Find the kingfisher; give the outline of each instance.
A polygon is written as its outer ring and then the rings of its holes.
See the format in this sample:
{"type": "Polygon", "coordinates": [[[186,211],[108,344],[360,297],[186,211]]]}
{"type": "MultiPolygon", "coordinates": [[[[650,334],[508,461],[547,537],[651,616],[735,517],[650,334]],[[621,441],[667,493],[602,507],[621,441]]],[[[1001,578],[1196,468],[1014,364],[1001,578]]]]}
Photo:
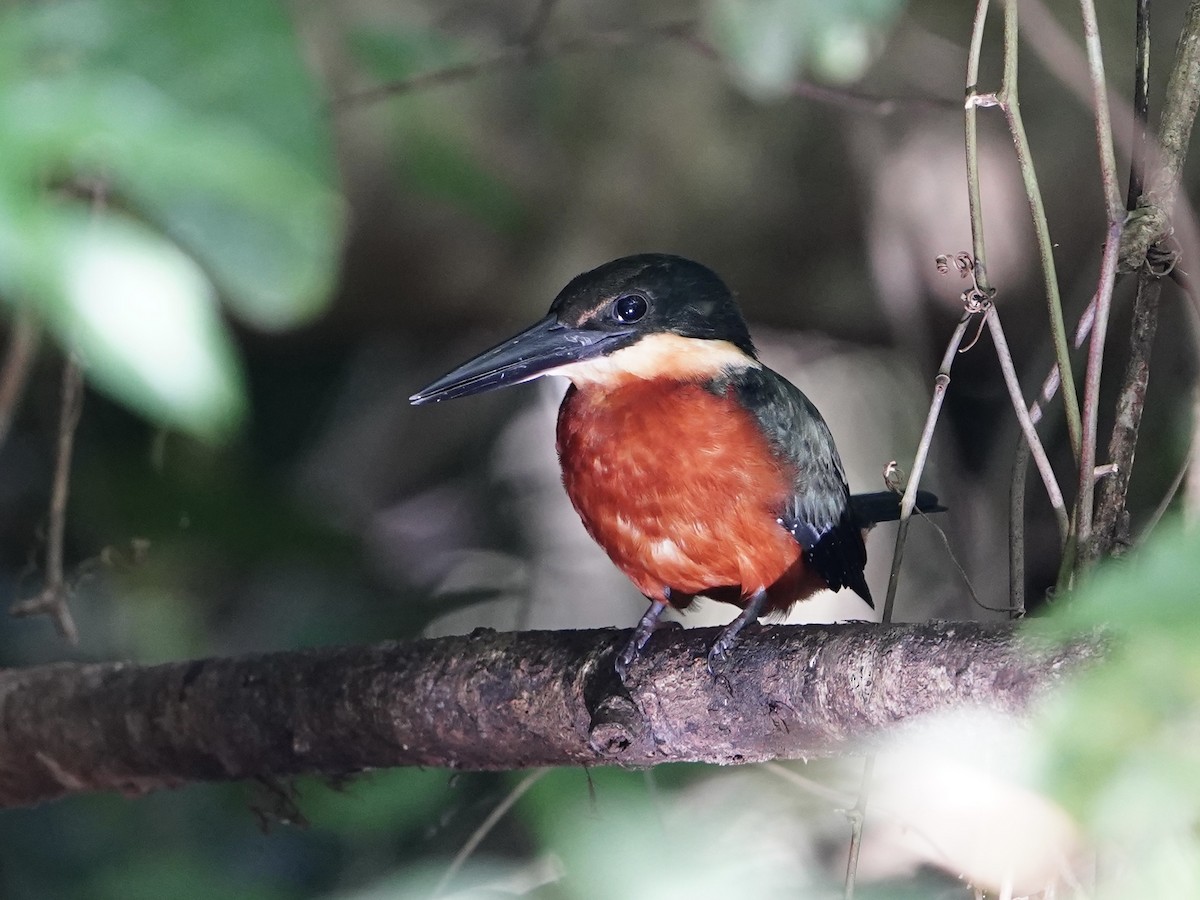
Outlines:
{"type": "MultiPolygon", "coordinates": [[[[590,535],[651,603],[615,663],[622,678],[636,660],[668,606],[685,610],[698,595],[734,604],[743,610],[721,633],[708,654],[710,671],[728,654],[742,630],[765,614],[784,611],[820,590],[847,588],[875,607],[864,574],[866,555],[863,531],[875,523],[899,518],[899,498],[889,491],[851,496],[831,431],[813,403],[789,381],[762,364],[733,294],[713,271],[697,262],[668,254],[643,254],[619,258],[575,277],[557,296],[543,319],[436,380],[409,398],[416,405],[467,396],[553,374],[571,381],[557,416],[557,448],[565,490],[590,535]]],[[[918,509],[939,509],[934,495],[920,492],[918,509]]]]}

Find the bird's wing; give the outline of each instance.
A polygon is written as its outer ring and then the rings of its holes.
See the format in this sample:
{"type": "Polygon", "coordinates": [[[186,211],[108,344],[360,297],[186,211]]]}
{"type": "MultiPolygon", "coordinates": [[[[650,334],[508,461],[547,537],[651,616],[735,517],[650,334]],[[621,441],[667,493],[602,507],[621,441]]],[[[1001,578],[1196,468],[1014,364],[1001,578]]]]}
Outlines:
{"type": "Polygon", "coordinates": [[[806,563],[818,572],[834,591],[847,586],[873,606],[873,602],[863,574],[867,556],[862,535],[851,514],[845,473],[830,430],[817,409],[799,389],[769,368],[747,368],[730,374],[725,390],[732,389],[739,402],[754,415],[775,452],[795,471],[794,489],[784,509],[780,511],[780,521],[803,548],[806,563]]]}

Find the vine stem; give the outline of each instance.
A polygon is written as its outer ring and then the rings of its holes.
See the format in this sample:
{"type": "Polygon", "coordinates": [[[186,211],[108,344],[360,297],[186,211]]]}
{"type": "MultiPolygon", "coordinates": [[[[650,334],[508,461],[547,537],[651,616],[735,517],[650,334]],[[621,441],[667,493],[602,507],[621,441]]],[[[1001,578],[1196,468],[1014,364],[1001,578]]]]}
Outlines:
{"type": "Polygon", "coordinates": [[[1065,545],[1069,539],[1070,523],[1064,499],[1051,465],[1026,406],[997,309],[993,306],[988,315],[988,324],[1015,413],[1050,500],[1060,532],[1060,538],[1065,545]]]}
{"type": "Polygon", "coordinates": [[[1018,86],[1018,49],[1019,45],[1018,0],[1007,0],[1005,7],[1004,70],[998,100],[1007,120],[1032,217],[1042,271],[1053,345],[1061,382],[1065,417],[1073,454],[1078,461],[1081,451],[1081,418],[1063,313],[1052,243],[1044,205],[1020,109],[1018,86]]]}
{"type": "MultiPolygon", "coordinates": [[[[988,5],[987,0],[980,0],[976,12],[967,65],[966,143],[968,194],[977,284],[988,301],[995,293],[987,281],[982,211],[980,198],[976,111],[979,106],[1000,106],[1005,113],[1026,192],[1038,244],[1058,372],[1064,399],[1064,409],[1074,452],[1078,458],[1082,451],[1082,425],[1073,379],[1051,239],[1018,99],[1018,60],[1019,26],[1017,0],[1007,0],[1005,5],[1004,62],[1001,90],[996,94],[981,94],[977,85],[980,49],[988,5]]],[[[1062,494],[1026,406],[998,314],[994,307],[987,314],[987,321],[1013,407],[1040,473],[1055,514],[1064,548],[1069,551],[1072,545],[1071,524],[1062,494]]]]}
{"type": "Polygon", "coordinates": [[[435,898],[443,896],[446,889],[462,867],[473,854],[479,845],[523,795],[551,770],[543,768],[531,771],[507,793],[501,802],[497,804],[464,844],[449,865],[436,886],[431,896],[435,898]]]}
{"type": "Polygon", "coordinates": [[[979,0],[973,24],[967,60],[965,122],[965,148],[967,167],[968,202],[972,237],[972,253],[975,261],[977,283],[986,292],[991,291],[986,270],[984,232],[981,203],[978,158],[977,108],[978,75],[983,34],[990,0],[979,0]]]}
{"type": "Polygon", "coordinates": [[[0,446],[6,441],[17,409],[24,394],[29,375],[36,357],[41,332],[40,325],[27,309],[19,306],[13,318],[9,345],[3,363],[0,367],[0,446]]]}
{"type": "Polygon", "coordinates": [[[37,595],[13,604],[9,614],[19,617],[45,614],[49,616],[60,636],[73,646],[79,642],[78,630],[68,604],[70,590],[64,574],[64,547],[67,509],[75,432],[81,415],[83,398],[83,377],[81,365],[72,353],[68,353],[64,361],[55,462],[49,511],[46,557],[46,575],[43,588],[37,595]]]}
{"type": "Polygon", "coordinates": [[[886,625],[892,621],[899,576],[908,529],[915,506],[918,488],[928,457],[936,427],[950,381],[950,371],[965,335],[972,316],[967,312],[961,318],[947,345],[934,385],[933,395],[907,484],[901,502],[900,519],[881,621],[886,625]]]}
{"type": "Polygon", "coordinates": [[[1084,392],[1083,427],[1075,518],[1079,566],[1089,561],[1094,503],[1098,413],[1104,350],[1125,214],[1119,190],[1101,46],[1093,0],[1080,0],[1090,77],[1092,84],[1097,144],[1107,219],[1106,234],[1096,295],[1096,311],[1089,348],[1084,392]]]}

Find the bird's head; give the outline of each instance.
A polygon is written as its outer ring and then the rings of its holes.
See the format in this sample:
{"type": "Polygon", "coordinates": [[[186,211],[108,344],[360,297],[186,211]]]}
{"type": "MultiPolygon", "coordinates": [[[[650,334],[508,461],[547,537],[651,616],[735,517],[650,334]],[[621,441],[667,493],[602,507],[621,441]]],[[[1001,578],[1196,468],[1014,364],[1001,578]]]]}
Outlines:
{"type": "Polygon", "coordinates": [[[617,259],[574,278],[556,297],[547,316],[532,326],[465,363],[412,396],[409,402],[421,404],[470,395],[552,374],[563,375],[577,384],[613,384],[629,378],[705,378],[727,369],[758,365],[750,335],[732,294],[716,274],[704,266],[681,257],[663,254],[644,254],[617,259]]]}

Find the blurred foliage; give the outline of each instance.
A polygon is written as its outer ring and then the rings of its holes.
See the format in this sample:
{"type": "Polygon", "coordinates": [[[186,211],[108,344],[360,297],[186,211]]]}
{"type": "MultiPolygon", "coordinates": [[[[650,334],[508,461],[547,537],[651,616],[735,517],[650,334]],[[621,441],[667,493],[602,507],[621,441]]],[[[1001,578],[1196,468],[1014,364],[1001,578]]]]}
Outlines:
{"type": "Polygon", "coordinates": [[[227,435],[245,412],[245,387],[237,357],[216,306],[216,290],[248,324],[266,328],[292,327],[326,308],[340,245],[339,212],[327,124],[283,12],[273,0],[235,0],[198,4],[161,4],[131,0],[9,4],[0,20],[0,157],[0,290],[7,302],[34,307],[64,344],[82,356],[92,382],[154,420],[207,437],[227,435]]]}
{"type": "Polygon", "coordinates": [[[1104,635],[1112,647],[1105,661],[1077,678],[1051,698],[1042,716],[1043,786],[1086,828],[1104,855],[1100,897],[1169,897],[1189,895],[1200,887],[1200,616],[1197,612],[1197,587],[1200,583],[1200,528],[1175,523],[1130,557],[1111,562],[1074,596],[1061,603],[1052,616],[1031,625],[1035,633],[1065,636],[1091,631],[1104,635]]]}
{"type": "Polygon", "coordinates": [[[818,0],[710,0],[708,7],[708,26],[723,57],[728,60],[739,83],[753,96],[764,98],[785,96],[795,81],[807,71],[834,83],[850,83],[861,78],[880,51],[884,37],[905,6],[904,0],[841,0],[835,3],[818,0]]]}
{"type": "MultiPolygon", "coordinates": [[[[529,474],[504,480],[505,417],[531,395],[415,413],[403,401],[417,385],[545,306],[567,276],[615,254],[661,248],[704,259],[729,277],[755,322],[820,330],[863,345],[847,371],[895,373],[895,357],[865,358],[879,344],[896,347],[924,377],[958,311],[911,271],[932,276],[932,256],[967,245],[960,200],[962,55],[972,8],[936,0],[712,0],[691,4],[555,4],[547,30],[557,36],[635,30],[660,16],[695,17],[729,70],[676,41],[541,60],[532,46],[529,62],[352,109],[331,108],[324,98],[480,59],[525,40],[537,4],[336,2],[79,0],[7,4],[0,14],[0,288],[5,303],[29,308],[87,362],[89,382],[135,413],[89,395],[79,433],[68,549],[84,643],[77,657],[151,660],[416,635],[448,606],[429,586],[454,581],[441,558],[503,557],[527,591],[548,581],[557,623],[578,623],[594,569],[536,543],[529,474]],[[798,77],[900,99],[894,116],[798,102],[778,103],[798,77]],[[173,434],[227,437],[240,422],[244,430],[221,450],[173,434]]],[[[262,794],[249,786],[199,785],[143,798],[89,796],[0,815],[0,896],[13,898],[428,897],[461,847],[522,777],[408,770],[374,773],[335,786],[302,780],[296,801],[309,826],[257,823],[262,794]]],[[[450,887],[463,896],[840,896],[848,826],[838,804],[757,771],[683,768],[548,772],[490,833],[450,887]]],[[[1183,896],[1196,879],[1196,616],[1187,616],[1195,545],[1179,532],[1099,577],[1048,629],[1114,628],[1118,656],[1071,687],[1045,714],[1044,784],[1100,841],[1129,848],[1130,896],[1183,896]]],[[[1012,442],[1006,401],[983,346],[957,361],[936,487],[953,498],[949,533],[979,588],[1003,590],[992,522],[1004,507],[1012,442]]],[[[1034,64],[1022,69],[1023,103],[1075,311],[1092,293],[1098,204],[1088,112],[1034,64]]],[[[21,595],[42,524],[57,398],[56,365],[40,370],[0,466],[0,580],[21,595]]],[[[1196,370],[1179,305],[1165,303],[1146,434],[1134,486],[1141,516],[1155,506],[1187,446],[1188,421],[1178,413],[1196,370]]],[[[1029,256],[995,254],[1019,366],[1031,385],[1045,373],[1041,304],[1029,256]]],[[[859,897],[969,897],[969,888],[886,848],[864,864],[859,897]]],[[[45,622],[18,622],[0,634],[5,666],[62,658],[45,622]]],[[[1099,10],[1110,72],[1131,72],[1128,4],[1108,2],[1099,10]]],[[[814,763],[794,768],[852,798],[858,764],[814,763]]],[[[1020,212],[989,222],[989,244],[1026,243],[1020,212]]],[[[1156,5],[1157,48],[1173,45],[1177,4],[1156,5]]],[[[803,343],[790,331],[776,338],[803,355],[836,356],[833,342],[803,343]]],[[[900,451],[868,421],[878,455],[900,451]]],[[[989,204],[1007,194],[1001,178],[984,188],[989,204]]],[[[1030,554],[1054,547],[1031,527],[1030,554]]],[[[892,396],[856,381],[847,390],[892,396]]]]}

